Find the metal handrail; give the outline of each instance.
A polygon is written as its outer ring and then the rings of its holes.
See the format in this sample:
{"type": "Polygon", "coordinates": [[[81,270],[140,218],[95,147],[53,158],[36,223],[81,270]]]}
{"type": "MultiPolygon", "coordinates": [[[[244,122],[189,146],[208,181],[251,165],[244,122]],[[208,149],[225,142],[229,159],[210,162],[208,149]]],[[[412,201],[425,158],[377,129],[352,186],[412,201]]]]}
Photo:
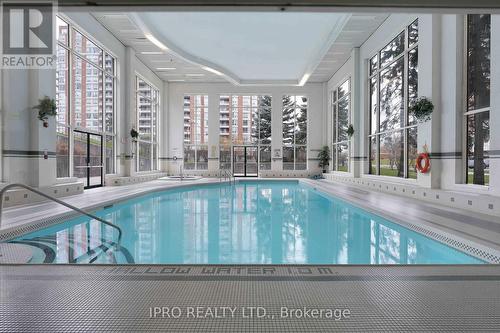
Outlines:
{"type": "Polygon", "coordinates": [[[219,182],[223,181],[222,180],[222,179],[227,180],[229,180],[230,185],[231,183],[235,184],[235,179],[231,172],[229,170],[221,169],[219,172],[219,182]]]}
{"type": "Polygon", "coordinates": [[[18,183],[12,183],[14,184],[9,184],[0,190],[0,227],[2,221],[3,203],[4,195],[6,191],[12,188],[18,187],[26,189],[32,192],[55,202],[73,210],[79,213],[87,216],[98,221],[114,228],[118,230],[119,235],[118,233],[117,249],[121,248],[120,247],[122,235],[122,231],[120,227],[114,224],[85,211],[67,203],[56,198],[46,194],[36,189],[26,185],[18,183]]]}
{"type": "Polygon", "coordinates": [[[234,176],[229,170],[225,170],[225,172],[230,183],[230,185],[232,180],[234,185],[235,184],[235,180],[234,176]]]}

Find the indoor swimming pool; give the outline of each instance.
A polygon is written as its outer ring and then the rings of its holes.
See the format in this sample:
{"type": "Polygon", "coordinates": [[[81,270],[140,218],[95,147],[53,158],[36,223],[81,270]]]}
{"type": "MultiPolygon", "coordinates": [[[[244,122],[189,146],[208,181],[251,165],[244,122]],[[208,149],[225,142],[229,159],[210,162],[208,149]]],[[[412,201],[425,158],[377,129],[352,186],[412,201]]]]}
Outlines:
{"type": "Polygon", "coordinates": [[[260,181],[238,181],[233,185],[223,184],[198,185],[167,190],[146,195],[110,206],[94,214],[122,227],[123,233],[120,249],[116,248],[117,232],[113,228],[86,217],[80,217],[18,238],[12,241],[30,246],[33,250],[32,263],[128,263],[151,264],[476,264],[482,261],[420,234],[296,181],[260,181]]]}

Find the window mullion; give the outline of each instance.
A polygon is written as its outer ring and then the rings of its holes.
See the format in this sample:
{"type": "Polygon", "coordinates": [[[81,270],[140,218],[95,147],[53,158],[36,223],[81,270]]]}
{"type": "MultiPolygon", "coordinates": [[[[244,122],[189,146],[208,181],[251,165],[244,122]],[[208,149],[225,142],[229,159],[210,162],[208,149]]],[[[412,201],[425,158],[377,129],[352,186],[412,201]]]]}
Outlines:
{"type": "Polygon", "coordinates": [[[408,178],[408,145],[407,128],[409,119],[408,116],[409,89],[408,80],[409,82],[409,68],[408,64],[409,58],[409,49],[408,51],[409,38],[408,27],[405,30],[405,51],[404,55],[403,76],[403,112],[404,121],[403,132],[403,159],[404,157],[403,166],[403,174],[404,178],[408,178]]]}
{"type": "MultiPolygon", "coordinates": [[[[377,136],[376,141],[376,175],[380,175],[380,108],[380,99],[381,95],[380,90],[380,73],[381,72],[377,71],[376,87],[377,91],[376,115],[376,132],[377,136]]],[[[379,55],[377,66],[377,70],[380,66],[380,56],[379,55]]]]}
{"type": "Polygon", "coordinates": [[[74,87],[73,66],[73,58],[72,54],[71,49],[73,45],[72,31],[73,27],[70,25],[68,25],[68,45],[70,49],[68,52],[68,74],[67,78],[68,82],[68,93],[67,104],[68,102],[67,111],[67,122],[70,126],[68,134],[69,136],[69,145],[68,149],[69,165],[69,171],[68,173],[69,177],[73,177],[74,171],[74,163],[73,148],[74,144],[73,125],[73,100],[72,95],[74,87]]]}

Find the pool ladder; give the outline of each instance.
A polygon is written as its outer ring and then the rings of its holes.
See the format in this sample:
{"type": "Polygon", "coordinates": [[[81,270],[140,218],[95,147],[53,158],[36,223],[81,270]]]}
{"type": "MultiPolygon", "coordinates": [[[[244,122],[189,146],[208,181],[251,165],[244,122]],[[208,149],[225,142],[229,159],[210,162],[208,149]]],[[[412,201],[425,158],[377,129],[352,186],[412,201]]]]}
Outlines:
{"type": "Polygon", "coordinates": [[[67,203],[49,195],[42,192],[32,187],[23,184],[17,183],[7,185],[0,190],[0,225],[1,227],[3,208],[3,203],[4,195],[6,191],[12,188],[23,188],[34,193],[64,206],[98,221],[114,228],[118,231],[117,250],[119,250],[121,242],[122,235],[122,231],[120,227],[114,224],[94,215],[67,203]]]}
{"type": "Polygon", "coordinates": [[[235,185],[235,178],[232,173],[228,170],[221,169],[219,173],[219,182],[228,180],[230,185],[235,185]]]}

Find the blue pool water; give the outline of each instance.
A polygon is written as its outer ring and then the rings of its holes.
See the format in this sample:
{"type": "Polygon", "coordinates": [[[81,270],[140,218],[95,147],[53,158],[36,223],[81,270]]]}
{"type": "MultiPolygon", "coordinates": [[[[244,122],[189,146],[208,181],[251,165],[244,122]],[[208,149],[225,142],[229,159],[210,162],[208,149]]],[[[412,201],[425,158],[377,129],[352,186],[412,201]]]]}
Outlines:
{"type": "Polygon", "coordinates": [[[15,241],[30,245],[36,250],[32,262],[75,263],[95,263],[230,264],[473,264],[481,261],[456,250],[340,200],[323,194],[310,187],[294,182],[249,181],[238,183],[234,186],[217,184],[175,189],[148,195],[121,203],[97,212],[97,215],[120,226],[123,230],[122,249],[117,252],[113,245],[117,238],[117,231],[110,227],[83,217],[21,237],[15,241]]]}

